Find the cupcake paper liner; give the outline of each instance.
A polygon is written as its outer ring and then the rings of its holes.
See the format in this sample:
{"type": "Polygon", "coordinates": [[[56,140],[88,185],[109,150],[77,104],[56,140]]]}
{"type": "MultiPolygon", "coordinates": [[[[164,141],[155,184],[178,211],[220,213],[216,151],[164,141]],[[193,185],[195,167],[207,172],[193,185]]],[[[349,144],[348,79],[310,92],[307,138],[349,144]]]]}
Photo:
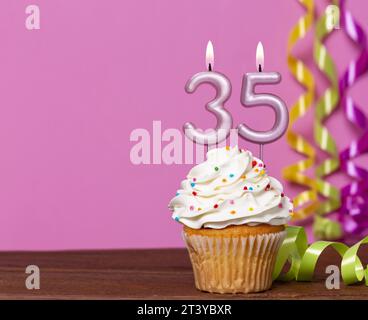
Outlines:
{"type": "Polygon", "coordinates": [[[193,268],[195,283],[198,290],[214,293],[245,293],[265,291],[271,287],[272,283],[272,273],[274,266],[277,253],[286,234],[285,230],[280,232],[246,236],[228,237],[213,237],[198,235],[190,235],[184,232],[183,235],[189,253],[193,268]]]}

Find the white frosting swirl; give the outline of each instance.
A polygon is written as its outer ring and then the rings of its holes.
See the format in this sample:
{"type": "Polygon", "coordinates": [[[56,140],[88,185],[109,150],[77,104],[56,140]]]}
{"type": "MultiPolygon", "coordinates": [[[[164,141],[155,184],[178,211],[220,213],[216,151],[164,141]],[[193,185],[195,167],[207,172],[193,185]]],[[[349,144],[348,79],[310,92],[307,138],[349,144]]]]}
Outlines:
{"type": "Polygon", "coordinates": [[[187,176],[186,180],[182,181],[181,186],[176,195],[169,203],[169,207],[173,213],[174,219],[193,229],[206,228],[220,229],[230,225],[239,225],[243,224],[254,225],[263,223],[273,225],[282,225],[287,223],[293,210],[293,206],[288,197],[284,196],[282,184],[274,178],[268,176],[263,162],[252,155],[250,151],[239,150],[237,146],[233,148],[226,147],[208,151],[206,161],[192,168],[187,176]]]}

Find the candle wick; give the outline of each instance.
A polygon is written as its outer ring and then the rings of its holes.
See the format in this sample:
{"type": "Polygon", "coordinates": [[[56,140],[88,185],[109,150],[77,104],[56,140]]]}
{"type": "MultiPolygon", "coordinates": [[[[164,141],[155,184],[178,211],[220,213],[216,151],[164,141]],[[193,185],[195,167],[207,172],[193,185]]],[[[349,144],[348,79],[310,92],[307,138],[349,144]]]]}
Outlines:
{"type": "Polygon", "coordinates": [[[208,71],[212,71],[212,66],[210,62],[208,66],[208,71]]]}
{"type": "Polygon", "coordinates": [[[262,72],[262,68],[261,64],[259,64],[258,71],[261,72],[262,72]]]}

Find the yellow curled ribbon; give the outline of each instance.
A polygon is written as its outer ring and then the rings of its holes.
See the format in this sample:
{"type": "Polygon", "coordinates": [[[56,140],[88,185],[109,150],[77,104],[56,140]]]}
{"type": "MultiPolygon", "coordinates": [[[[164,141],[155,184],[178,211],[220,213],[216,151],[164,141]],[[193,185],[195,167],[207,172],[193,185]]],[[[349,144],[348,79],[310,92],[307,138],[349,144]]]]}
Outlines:
{"type": "Polygon", "coordinates": [[[294,280],[299,281],[310,281],[312,280],[316,264],[318,259],[326,248],[331,247],[342,257],[341,266],[341,275],[345,284],[348,285],[360,282],[365,278],[365,285],[368,286],[368,265],[365,269],[358,255],[358,250],[362,244],[368,244],[368,235],[363,239],[351,247],[339,242],[322,241],[318,241],[312,244],[308,248],[307,237],[304,228],[295,226],[288,226],[286,230],[287,234],[285,239],[278,253],[273,274],[273,280],[288,281],[294,280]],[[291,264],[290,269],[284,274],[281,273],[288,260],[291,264]]]}
{"type": "Polygon", "coordinates": [[[295,133],[292,129],[294,124],[299,118],[303,117],[312,106],[314,99],[314,79],[312,74],[302,61],[294,57],[291,52],[296,43],[303,37],[313,24],[314,10],[314,0],[298,0],[307,10],[306,15],[300,18],[298,22],[291,31],[288,39],[287,54],[287,60],[290,71],[296,79],[306,90],[299,98],[297,102],[292,107],[290,111],[290,117],[289,126],[286,135],[287,141],[291,148],[306,157],[306,158],[283,169],[283,175],[284,179],[308,188],[308,189],[295,196],[293,200],[295,209],[293,215],[293,219],[303,219],[312,214],[314,214],[318,206],[318,198],[317,185],[315,180],[303,173],[309,168],[313,167],[315,160],[315,151],[312,145],[300,134],[295,133]]]}
{"type": "MultiPolygon", "coordinates": [[[[327,199],[321,203],[317,210],[317,214],[325,215],[336,210],[340,207],[340,190],[323,179],[337,171],[340,166],[338,151],[334,140],[328,130],[324,125],[324,123],[337,107],[339,100],[339,92],[336,68],[332,59],[323,43],[327,36],[333,32],[334,28],[329,28],[326,22],[328,17],[326,12],[316,23],[314,50],[314,59],[320,71],[326,76],[330,83],[330,87],[326,90],[317,102],[316,107],[314,134],[315,141],[320,148],[331,156],[325,160],[317,167],[315,171],[317,178],[317,183],[318,193],[324,196],[327,199]]],[[[333,235],[327,233],[318,236],[328,239],[331,239],[333,235]]],[[[339,224],[338,229],[334,230],[335,235],[342,236],[339,224]]],[[[322,229],[317,227],[314,229],[322,229]]]]}

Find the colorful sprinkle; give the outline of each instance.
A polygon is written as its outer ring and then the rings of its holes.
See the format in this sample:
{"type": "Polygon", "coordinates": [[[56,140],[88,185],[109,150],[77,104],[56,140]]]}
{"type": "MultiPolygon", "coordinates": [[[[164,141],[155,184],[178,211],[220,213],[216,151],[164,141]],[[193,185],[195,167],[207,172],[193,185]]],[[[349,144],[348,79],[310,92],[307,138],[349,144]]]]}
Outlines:
{"type": "Polygon", "coordinates": [[[218,208],[218,204],[215,204],[214,207],[215,209],[218,208]]]}
{"type": "Polygon", "coordinates": [[[237,212],[235,210],[231,210],[230,213],[231,214],[235,214],[237,212]]]}
{"type": "Polygon", "coordinates": [[[195,197],[197,194],[197,192],[193,191],[192,193],[195,197]]]}
{"type": "Polygon", "coordinates": [[[283,207],[282,203],[279,203],[278,207],[280,208],[284,208],[283,207]]]}
{"type": "Polygon", "coordinates": [[[249,187],[249,190],[252,191],[253,189],[253,187],[249,187]]]}
{"type": "Polygon", "coordinates": [[[214,166],[214,170],[217,171],[220,169],[216,166],[215,168],[214,166]]]}
{"type": "Polygon", "coordinates": [[[248,190],[247,186],[246,186],[242,189],[244,190],[248,190]]]}
{"type": "Polygon", "coordinates": [[[225,183],[228,181],[226,179],[222,179],[222,182],[225,183]]]}
{"type": "Polygon", "coordinates": [[[242,179],[246,179],[246,175],[242,175],[241,179],[242,177],[242,179]]]}
{"type": "Polygon", "coordinates": [[[197,210],[200,211],[203,209],[199,207],[197,210]]]}
{"type": "Polygon", "coordinates": [[[252,167],[255,167],[257,165],[257,161],[253,160],[252,163],[252,167]]]}
{"type": "Polygon", "coordinates": [[[177,191],[176,196],[179,196],[181,194],[178,192],[177,191]]]}
{"type": "Polygon", "coordinates": [[[261,167],[264,165],[261,163],[260,162],[258,166],[261,167]]]}
{"type": "Polygon", "coordinates": [[[190,206],[189,210],[190,209],[192,212],[194,210],[194,206],[190,206]]]}
{"type": "Polygon", "coordinates": [[[230,173],[232,174],[229,174],[229,177],[232,178],[234,177],[234,174],[230,173]]]}
{"type": "Polygon", "coordinates": [[[234,200],[230,200],[230,204],[233,205],[234,204],[234,200]]]}
{"type": "Polygon", "coordinates": [[[178,221],[179,221],[179,217],[175,217],[175,220],[178,221]]]}
{"type": "Polygon", "coordinates": [[[253,211],[254,210],[253,207],[249,207],[248,209],[249,211],[253,211]]]}
{"type": "Polygon", "coordinates": [[[281,197],[284,197],[285,196],[284,193],[281,193],[281,197]]]}
{"type": "Polygon", "coordinates": [[[259,169],[255,169],[255,172],[259,172],[259,169]]]}
{"type": "Polygon", "coordinates": [[[192,181],[191,186],[194,187],[195,185],[194,181],[193,183],[192,181]]]}
{"type": "Polygon", "coordinates": [[[197,179],[195,178],[193,178],[193,182],[196,182],[197,179]]]}
{"type": "Polygon", "coordinates": [[[230,147],[228,146],[226,146],[226,150],[229,151],[230,149],[230,147]]]}

